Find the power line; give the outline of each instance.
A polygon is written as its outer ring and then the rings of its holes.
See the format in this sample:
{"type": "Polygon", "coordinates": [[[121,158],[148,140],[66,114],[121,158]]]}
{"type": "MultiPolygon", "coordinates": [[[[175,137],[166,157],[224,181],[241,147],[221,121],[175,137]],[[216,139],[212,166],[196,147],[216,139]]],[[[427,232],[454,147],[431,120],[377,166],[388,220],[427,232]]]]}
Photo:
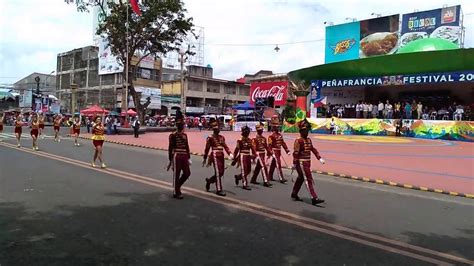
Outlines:
{"type": "Polygon", "coordinates": [[[204,45],[215,46],[273,46],[277,45],[281,46],[286,45],[300,44],[305,43],[312,43],[324,41],[326,40],[323,37],[322,39],[308,40],[298,41],[279,43],[280,42],[270,43],[223,43],[208,43],[204,45]]]}

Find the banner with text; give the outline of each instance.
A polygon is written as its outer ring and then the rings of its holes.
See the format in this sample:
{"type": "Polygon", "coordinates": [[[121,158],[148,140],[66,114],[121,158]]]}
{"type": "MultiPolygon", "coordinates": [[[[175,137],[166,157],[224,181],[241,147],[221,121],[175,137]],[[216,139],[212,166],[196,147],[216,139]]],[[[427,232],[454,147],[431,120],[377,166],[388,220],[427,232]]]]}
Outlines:
{"type": "Polygon", "coordinates": [[[469,71],[455,72],[435,73],[404,75],[373,77],[348,78],[344,79],[316,80],[311,81],[311,89],[315,91],[315,93],[311,93],[311,98],[314,100],[317,96],[319,91],[323,88],[352,87],[365,86],[379,86],[402,85],[411,85],[433,83],[442,83],[465,82],[474,82],[474,70],[467,70],[469,71]]]}
{"type": "Polygon", "coordinates": [[[274,97],[274,106],[282,106],[286,104],[288,93],[288,81],[279,81],[277,82],[263,82],[251,83],[250,88],[250,101],[251,105],[255,104],[256,99],[265,99],[269,97],[274,97]]]}

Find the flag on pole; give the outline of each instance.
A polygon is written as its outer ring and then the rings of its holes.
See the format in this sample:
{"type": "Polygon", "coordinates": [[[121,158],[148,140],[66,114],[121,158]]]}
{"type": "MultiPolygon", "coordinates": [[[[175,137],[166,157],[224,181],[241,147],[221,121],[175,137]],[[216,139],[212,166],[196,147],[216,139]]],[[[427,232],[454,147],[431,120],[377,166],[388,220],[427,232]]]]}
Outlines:
{"type": "Polygon", "coordinates": [[[317,108],[327,104],[327,96],[323,97],[321,97],[316,99],[313,104],[314,104],[314,107],[317,108]]]}
{"type": "Polygon", "coordinates": [[[139,15],[140,17],[141,13],[140,9],[138,5],[138,0],[130,0],[130,3],[134,12],[138,15],[139,15]]]}

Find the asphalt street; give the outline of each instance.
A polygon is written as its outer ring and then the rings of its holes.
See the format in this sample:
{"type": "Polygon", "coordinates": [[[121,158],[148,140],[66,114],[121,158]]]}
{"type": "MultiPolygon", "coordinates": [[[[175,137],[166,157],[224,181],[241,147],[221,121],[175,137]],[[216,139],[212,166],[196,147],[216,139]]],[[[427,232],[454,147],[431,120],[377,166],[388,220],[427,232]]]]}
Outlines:
{"type": "Polygon", "coordinates": [[[31,152],[31,139],[25,137],[24,148],[18,149],[12,146],[15,140],[5,136],[0,144],[0,265],[254,265],[420,265],[430,262],[415,255],[420,255],[440,261],[455,264],[468,263],[474,259],[473,200],[365,183],[326,176],[316,176],[317,193],[328,202],[318,207],[310,205],[307,190],[299,192],[306,202],[292,202],[289,198],[292,183],[284,184],[275,183],[273,187],[253,186],[253,191],[245,191],[233,184],[233,175],[239,171],[229,166],[224,182],[227,199],[219,199],[212,194],[204,192],[204,178],[211,175],[211,168],[201,168],[201,158],[193,157],[192,176],[186,184],[185,200],[171,199],[171,172],[166,172],[167,156],[165,152],[106,144],[104,154],[109,169],[104,171],[88,167],[92,154],[91,142],[81,140],[82,146],[75,148],[69,138],[57,144],[48,138],[40,142],[40,153],[31,152]],[[396,241],[414,246],[404,246],[396,241]]]}

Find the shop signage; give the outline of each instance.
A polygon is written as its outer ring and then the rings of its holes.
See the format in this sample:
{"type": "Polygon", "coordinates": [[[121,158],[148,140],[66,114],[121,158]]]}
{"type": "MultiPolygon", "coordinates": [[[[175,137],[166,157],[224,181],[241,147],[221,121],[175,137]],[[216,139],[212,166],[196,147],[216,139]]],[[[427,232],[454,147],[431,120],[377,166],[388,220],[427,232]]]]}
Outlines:
{"type": "Polygon", "coordinates": [[[250,102],[252,106],[256,100],[260,98],[265,99],[269,97],[274,97],[274,106],[280,106],[285,105],[288,94],[288,81],[280,81],[278,82],[269,82],[255,83],[251,83],[250,92],[250,102]]]}

